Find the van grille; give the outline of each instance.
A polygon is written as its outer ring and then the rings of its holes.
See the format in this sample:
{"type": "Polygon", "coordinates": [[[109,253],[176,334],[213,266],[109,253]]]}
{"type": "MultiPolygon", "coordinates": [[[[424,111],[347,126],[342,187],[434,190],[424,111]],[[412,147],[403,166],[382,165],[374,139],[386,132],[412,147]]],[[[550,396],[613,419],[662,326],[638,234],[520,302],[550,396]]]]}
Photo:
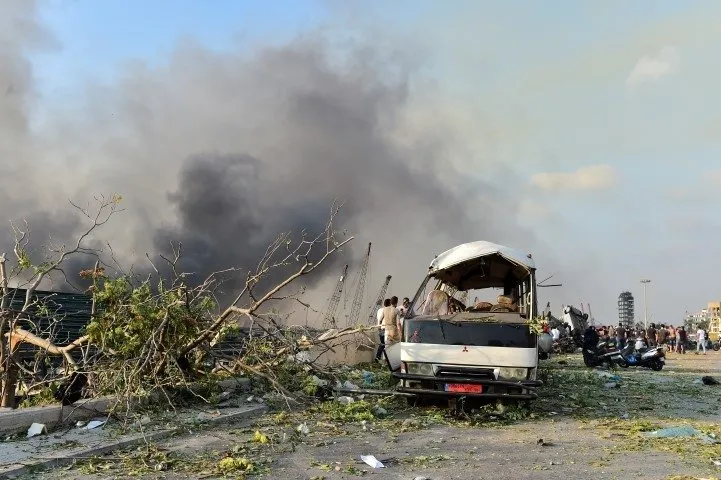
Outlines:
{"type": "Polygon", "coordinates": [[[440,366],[436,372],[436,376],[451,377],[460,377],[484,379],[491,380],[496,380],[492,368],[466,368],[458,367],[440,366]]]}

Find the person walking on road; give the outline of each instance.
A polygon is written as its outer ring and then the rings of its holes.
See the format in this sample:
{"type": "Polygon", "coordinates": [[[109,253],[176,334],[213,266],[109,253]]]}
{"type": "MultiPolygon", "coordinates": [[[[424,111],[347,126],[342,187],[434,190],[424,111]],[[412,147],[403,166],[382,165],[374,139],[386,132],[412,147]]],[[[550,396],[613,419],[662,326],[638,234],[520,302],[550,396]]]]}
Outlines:
{"type": "Polygon", "coordinates": [[[696,338],[697,342],[696,347],[696,353],[698,354],[700,349],[702,348],[703,350],[703,354],[706,355],[706,335],[705,331],[701,328],[699,328],[696,333],[696,338]]]}

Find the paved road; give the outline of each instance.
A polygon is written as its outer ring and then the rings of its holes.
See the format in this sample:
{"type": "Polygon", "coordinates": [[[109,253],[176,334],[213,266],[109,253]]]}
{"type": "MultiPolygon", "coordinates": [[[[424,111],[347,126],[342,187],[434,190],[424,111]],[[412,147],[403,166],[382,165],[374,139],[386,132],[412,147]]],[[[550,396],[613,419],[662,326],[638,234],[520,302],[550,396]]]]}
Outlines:
{"type": "MultiPolygon", "coordinates": [[[[381,479],[413,479],[420,476],[432,479],[550,479],[569,478],[602,479],[618,478],[661,479],[687,475],[691,478],[707,478],[721,475],[721,470],[713,465],[711,456],[721,457],[721,446],[706,445],[695,439],[645,441],[641,431],[690,423],[721,435],[716,426],[720,420],[721,388],[698,384],[702,374],[721,375],[721,354],[714,352],[707,355],[671,355],[663,372],[624,370],[615,373],[591,372],[581,367],[577,356],[557,357],[552,362],[546,394],[536,403],[532,417],[506,425],[487,419],[482,423],[446,418],[439,409],[405,409],[394,411],[391,420],[343,421],[316,413],[300,413],[280,418],[268,416],[250,428],[231,430],[220,428],[161,443],[159,447],[175,461],[167,471],[141,473],[138,478],[223,478],[217,472],[218,460],[227,455],[246,458],[267,469],[264,477],[282,480],[319,478],[336,479],[364,476],[381,479]],[[373,470],[359,461],[361,454],[372,454],[385,463],[387,468],[373,470]],[[297,426],[303,420],[311,430],[296,445],[290,441],[297,426]],[[268,444],[252,442],[256,429],[271,438],[268,444]],[[616,373],[620,378],[607,378],[616,373]]],[[[58,472],[43,476],[48,479],[75,479],[126,478],[127,465],[121,468],[117,459],[98,463],[95,468],[109,468],[92,474],[87,469],[58,472]]]]}

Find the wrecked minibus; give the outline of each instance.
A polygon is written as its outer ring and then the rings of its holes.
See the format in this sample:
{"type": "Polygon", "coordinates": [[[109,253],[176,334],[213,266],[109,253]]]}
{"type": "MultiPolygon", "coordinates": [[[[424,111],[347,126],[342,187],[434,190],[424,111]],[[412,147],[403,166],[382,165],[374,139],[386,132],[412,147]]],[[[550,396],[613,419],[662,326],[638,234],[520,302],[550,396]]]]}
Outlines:
{"type": "Polygon", "coordinates": [[[536,267],[531,255],[487,241],[477,241],[457,246],[437,256],[432,262],[403,320],[401,342],[386,346],[385,356],[394,377],[399,380],[398,391],[420,398],[430,397],[532,400],[537,397],[536,388],[542,384],[536,379],[539,352],[548,353],[552,345],[551,336],[542,332],[538,317],[536,291],[536,267]]]}

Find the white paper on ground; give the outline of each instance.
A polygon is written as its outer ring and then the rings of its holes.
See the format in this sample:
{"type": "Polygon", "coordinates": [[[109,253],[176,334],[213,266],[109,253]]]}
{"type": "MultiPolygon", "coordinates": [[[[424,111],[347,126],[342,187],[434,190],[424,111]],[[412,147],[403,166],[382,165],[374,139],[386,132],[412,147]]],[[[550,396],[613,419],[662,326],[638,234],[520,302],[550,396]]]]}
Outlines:
{"type": "Polygon", "coordinates": [[[373,468],[385,468],[385,466],[378,460],[377,460],[375,456],[371,455],[361,455],[361,460],[373,468]]]}
{"type": "Polygon", "coordinates": [[[90,421],[85,428],[88,429],[94,429],[102,426],[106,423],[105,421],[93,420],[94,421],[90,421]]]}
{"type": "Polygon", "coordinates": [[[45,424],[35,423],[33,423],[29,428],[27,434],[27,438],[32,438],[32,437],[40,435],[46,432],[46,428],[45,424]]]}

